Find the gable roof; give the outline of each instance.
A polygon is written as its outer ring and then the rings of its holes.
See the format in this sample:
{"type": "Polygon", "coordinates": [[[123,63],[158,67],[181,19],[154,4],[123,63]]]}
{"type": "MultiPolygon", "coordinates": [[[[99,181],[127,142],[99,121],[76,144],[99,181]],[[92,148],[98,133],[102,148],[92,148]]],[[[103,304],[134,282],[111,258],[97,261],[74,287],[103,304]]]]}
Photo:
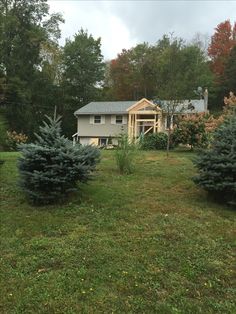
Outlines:
{"type": "MultiPolygon", "coordinates": [[[[90,103],[75,111],[74,114],[75,116],[80,115],[88,115],[93,114],[91,115],[102,114],[128,114],[128,111],[135,107],[139,103],[144,100],[143,98],[142,100],[138,101],[106,101],[90,102],[90,103]]],[[[193,100],[184,100],[182,104],[179,105],[179,111],[177,107],[177,112],[182,110],[181,109],[182,105],[184,105],[187,109],[190,104],[189,109],[184,110],[184,113],[198,113],[206,111],[204,101],[204,99],[196,100],[197,99],[193,100]]],[[[145,99],[146,101],[152,105],[157,106],[158,106],[158,103],[154,104],[149,101],[145,99]]],[[[168,101],[163,100],[163,104],[165,105],[168,101]]]]}
{"type": "Polygon", "coordinates": [[[99,102],[91,102],[74,112],[74,115],[78,115],[95,114],[127,114],[127,109],[136,103],[138,102],[136,101],[107,101],[105,102],[101,101],[99,102]]]}
{"type": "Polygon", "coordinates": [[[153,108],[151,109],[150,109],[151,111],[154,107],[155,110],[161,110],[161,109],[158,105],[153,103],[153,102],[146,99],[147,98],[142,98],[142,99],[136,102],[127,109],[128,112],[132,110],[140,110],[147,106],[153,108]]]}

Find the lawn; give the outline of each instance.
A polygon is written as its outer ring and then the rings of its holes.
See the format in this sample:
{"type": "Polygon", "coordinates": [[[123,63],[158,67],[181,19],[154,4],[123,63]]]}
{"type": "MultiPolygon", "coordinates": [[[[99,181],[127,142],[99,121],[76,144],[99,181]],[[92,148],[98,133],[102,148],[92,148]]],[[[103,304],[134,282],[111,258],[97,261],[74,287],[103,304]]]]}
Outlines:
{"type": "Polygon", "coordinates": [[[0,153],[0,159],[6,160],[0,171],[1,258],[0,303],[0,313],[168,313],[236,313],[235,294],[233,282],[235,231],[235,212],[224,205],[218,205],[208,198],[205,192],[195,187],[190,178],[195,174],[192,162],[194,154],[187,152],[172,152],[168,160],[163,152],[149,152],[141,153],[137,160],[135,173],[127,176],[118,175],[115,165],[113,151],[104,151],[94,179],[87,185],[80,186],[77,194],[72,196],[67,204],[43,207],[33,207],[28,205],[23,195],[17,186],[16,153],[0,153]]]}

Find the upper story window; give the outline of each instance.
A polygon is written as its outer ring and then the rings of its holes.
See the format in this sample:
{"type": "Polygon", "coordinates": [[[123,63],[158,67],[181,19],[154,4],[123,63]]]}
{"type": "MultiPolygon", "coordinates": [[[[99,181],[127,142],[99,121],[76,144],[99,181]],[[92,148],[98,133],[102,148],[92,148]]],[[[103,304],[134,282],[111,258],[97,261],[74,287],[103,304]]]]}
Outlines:
{"type": "Polygon", "coordinates": [[[121,115],[116,115],[116,121],[115,119],[116,124],[122,124],[123,122],[123,116],[121,115]]]}
{"type": "Polygon", "coordinates": [[[111,115],[111,124],[116,125],[122,125],[127,124],[127,116],[125,115],[111,115]]]}
{"type": "Polygon", "coordinates": [[[91,124],[96,125],[94,124],[98,125],[102,125],[105,124],[105,116],[103,115],[90,115],[89,122],[91,124]]]}
{"type": "Polygon", "coordinates": [[[101,124],[101,115],[95,115],[94,118],[94,124],[101,124]]]}

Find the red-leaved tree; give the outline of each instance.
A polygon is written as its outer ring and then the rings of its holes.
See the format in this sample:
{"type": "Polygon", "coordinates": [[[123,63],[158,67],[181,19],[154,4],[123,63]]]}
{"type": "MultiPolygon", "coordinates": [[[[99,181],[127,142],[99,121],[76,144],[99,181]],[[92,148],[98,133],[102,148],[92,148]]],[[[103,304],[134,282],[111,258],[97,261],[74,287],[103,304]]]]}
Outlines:
{"type": "Polygon", "coordinates": [[[212,62],[211,67],[212,65],[212,70],[216,76],[218,81],[220,81],[224,73],[225,67],[226,64],[230,54],[231,50],[236,44],[236,21],[233,26],[232,24],[231,26],[230,20],[226,20],[226,21],[221,23],[215,28],[215,32],[213,36],[211,38],[211,42],[208,49],[208,54],[210,57],[212,62]]]}

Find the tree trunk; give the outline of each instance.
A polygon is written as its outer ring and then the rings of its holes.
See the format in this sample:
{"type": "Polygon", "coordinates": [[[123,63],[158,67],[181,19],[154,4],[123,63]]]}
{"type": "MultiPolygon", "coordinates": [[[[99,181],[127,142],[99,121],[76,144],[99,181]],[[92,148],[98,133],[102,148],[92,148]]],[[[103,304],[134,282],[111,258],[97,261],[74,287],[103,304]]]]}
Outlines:
{"type": "Polygon", "coordinates": [[[170,144],[170,140],[171,130],[169,127],[168,131],[167,146],[167,157],[169,157],[170,144]]]}

